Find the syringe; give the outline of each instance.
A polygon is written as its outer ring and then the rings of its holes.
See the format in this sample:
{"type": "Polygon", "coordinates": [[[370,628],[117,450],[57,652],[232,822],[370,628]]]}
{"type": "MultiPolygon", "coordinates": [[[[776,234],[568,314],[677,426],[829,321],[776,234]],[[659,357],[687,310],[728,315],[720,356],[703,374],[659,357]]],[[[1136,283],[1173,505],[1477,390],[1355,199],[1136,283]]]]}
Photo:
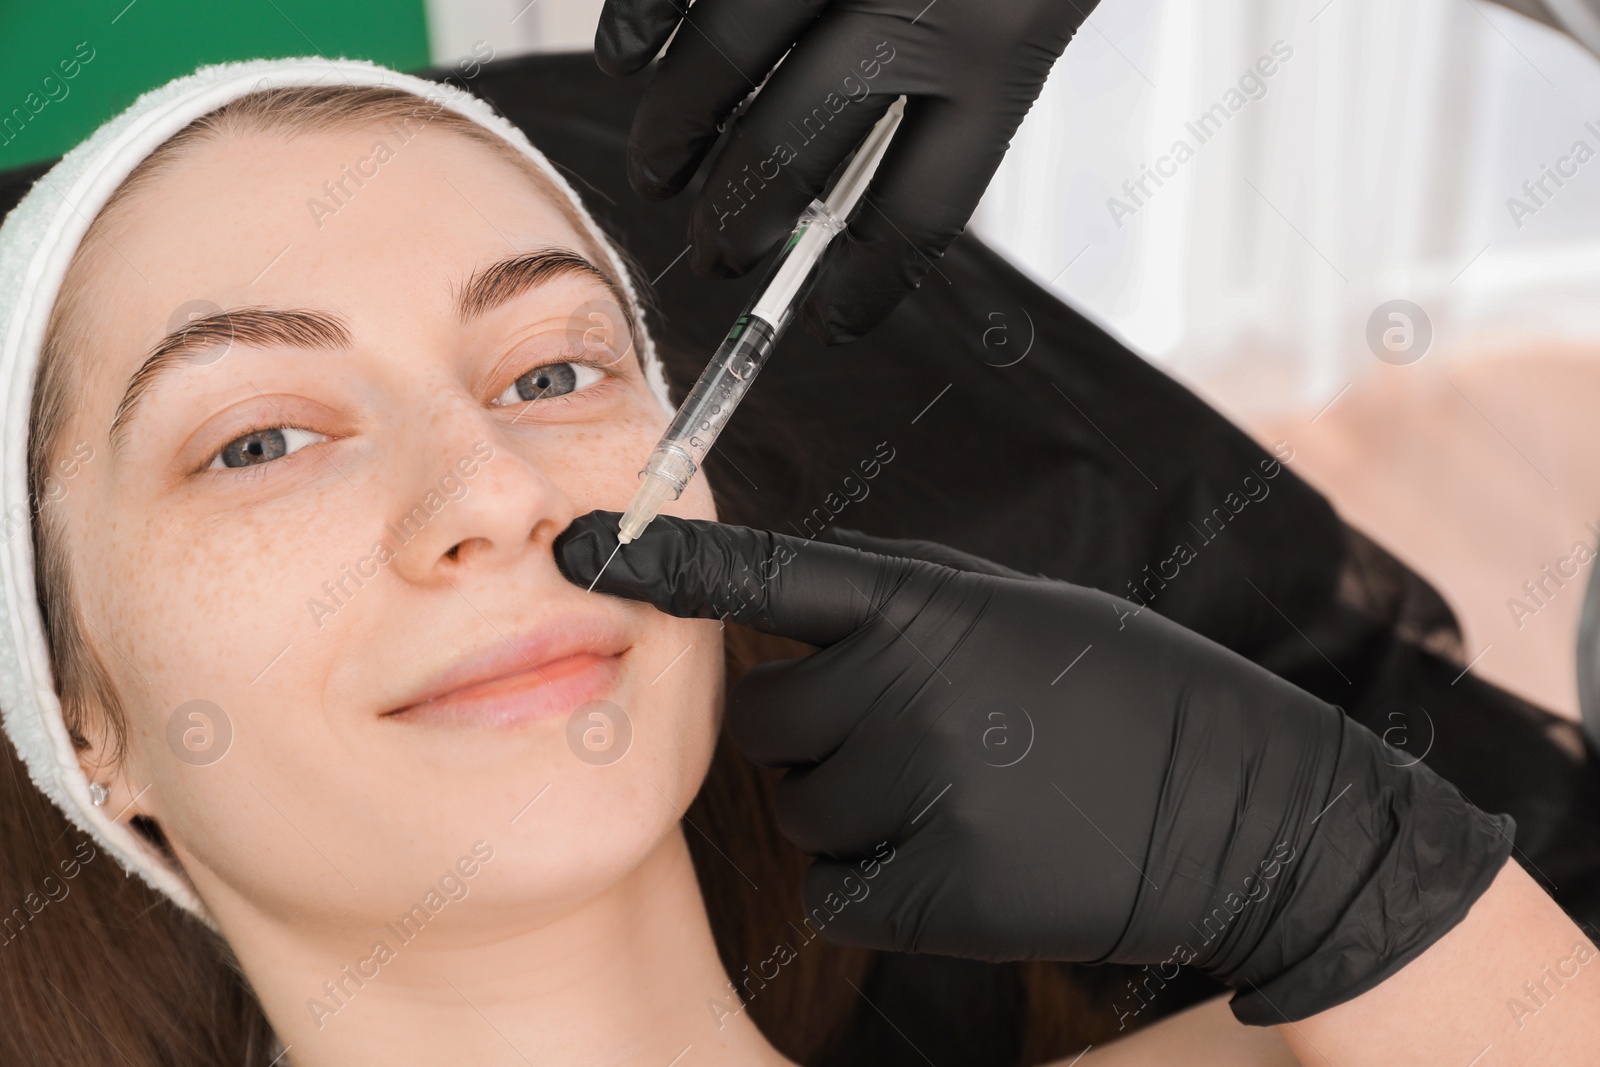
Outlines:
{"type": "Polygon", "coordinates": [[[897,99],[869,132],[825,201],[811,201],[751,302],[741,314],[681,407],[640,473],[641,483],[621,521],[617,540],[624,545],[638,537],[667,501],[677,500],[780,339],[806,291],[811,274],[832,239],[841,231],[878,165],[904,112],[904,96],[897,99]]]}

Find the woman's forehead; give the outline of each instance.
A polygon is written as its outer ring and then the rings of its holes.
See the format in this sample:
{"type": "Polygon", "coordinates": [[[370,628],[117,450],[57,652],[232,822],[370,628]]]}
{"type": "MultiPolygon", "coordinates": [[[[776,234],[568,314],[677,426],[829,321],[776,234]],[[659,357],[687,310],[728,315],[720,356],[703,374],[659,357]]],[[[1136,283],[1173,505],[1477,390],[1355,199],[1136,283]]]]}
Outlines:
{"type": "Polygon", "coordinates": [[[511,245],[513,231],[539,231],[543,243],[582,246],[578,231],[521,169],[477,141],[447,129],[426,128],[402,145],[387,131],[357,129],[308,133],[288,139],[262,132],[205,140],[135,196],[123,219],[137,230],[140,250],[148,260],[180,277],[179,265],[192,264],[195,270],[237,269],[246,283],[257,282],[268,266],[251,257],[263,251],[297,260],[301,269],[321,265],[335,268],[356,257],[379,258],[390,248],[407,247],[413,260],[433,252],[470,255],[477,246],[511,245]],[[408,245],[423,236],[429,245],[408,245]]]}
{"type": "Polygon", "coordinates": [[[427,129],[400,146],[382,131],[356,129],[303,134],[293,138],[253,133],[206,140],[122,203],[85,250],[88,299],[80,301],[105,352],[141,352],[172,329],[173,320],[196,306],[313,305],[334,309],[354,320],[438,317],[453,315],[461,286],[484,265],[526,248],[567,248],[582,256],[589,243],[523,170],[475,140],[445,129],[427,129]]]}

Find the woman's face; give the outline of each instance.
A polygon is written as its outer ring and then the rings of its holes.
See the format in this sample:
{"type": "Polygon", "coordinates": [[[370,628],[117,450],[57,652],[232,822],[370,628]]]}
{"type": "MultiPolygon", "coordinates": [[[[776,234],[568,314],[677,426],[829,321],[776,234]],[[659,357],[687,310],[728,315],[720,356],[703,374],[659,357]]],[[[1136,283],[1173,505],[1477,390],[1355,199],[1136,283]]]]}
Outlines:
{"type": "MultiPolygon", "coordinates": [[[[250,911],[274,921],[366,927],[396,918],[442,884],[475,897],[469,913],[490,927],[566,905],[619,879],[674,830],[710,762],[723,676],[719,626],[590,593],[562,579],[551,540],[578,514],[625,506],[666,415],[646,384],[618,303],[603,282],[585,271],[504,267],[508,259],[554,248],[583,257],[579,234],[517,168],[459,133],[425,128],[402,146],[380,131],[246,136],[205,144],[126,204],[88,260],[81,400],[56,453],[92,449],[60,499],[82,627],[116,684],[129,724],[123,764],[90,775],[114,785],[107,809],[156,819],[220,921],[250,911]],[[175,326],[217,310],[233,313],[200,349],[150,358],[175,326]]],[[[667,510],[712,518],[703,479],[667,510]]]]}

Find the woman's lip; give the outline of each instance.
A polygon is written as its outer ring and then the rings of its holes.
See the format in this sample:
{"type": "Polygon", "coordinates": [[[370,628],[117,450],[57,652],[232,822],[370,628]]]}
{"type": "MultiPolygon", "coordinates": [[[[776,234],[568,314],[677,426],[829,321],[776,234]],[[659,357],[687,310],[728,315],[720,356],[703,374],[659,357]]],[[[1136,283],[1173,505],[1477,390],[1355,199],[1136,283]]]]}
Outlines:
{"type": "Polygon", "coordinates": [[[513,728],[527,722],[565,715],[582,704],[595,699],[611,689],[620,673],[620,654],[605,655],[583,651],[515,673],[478,682],[396,710],[384,716],[404,721],[488,726],[495,728],[513,728]]]}
{"type": "Polygon", "coordinates": [[[575,613],[547,620],[541,627],[492,641],[480,651],[463,656],[431,674],[431,679],[398,697],[382,715],[408,714],[419,708],[448,701],[459,703],[463,698],[475,701],[493,697],[497,683],[505,682],[505,691],[525,695],[534,688],[547,687],[556,692],[576,691],[585,676],[593,675],[605,663],[606,684],[614,680],[620,659],[632,645],[623,629],[603,617],[575,613]],[[567,659],[580,660],[587,655],[589,661],[557,667],[567,659]]]}

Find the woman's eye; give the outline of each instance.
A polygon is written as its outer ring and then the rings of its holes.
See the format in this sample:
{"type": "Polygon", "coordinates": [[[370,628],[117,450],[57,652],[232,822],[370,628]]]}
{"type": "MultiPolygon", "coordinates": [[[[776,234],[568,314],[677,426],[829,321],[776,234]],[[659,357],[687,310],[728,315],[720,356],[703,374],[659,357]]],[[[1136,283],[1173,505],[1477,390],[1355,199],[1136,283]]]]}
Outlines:
{"type": "Polygon", "coordinates": [[[214,457],[208,469],[236,468],[263,464],[297,451],[306,446],[328,440],[325,435],[293,427],[272,427],[250,432],[231,441],[214,457]]]}
{"type": "Polygon", "coordinates": [[[604,371],[586,364],[567,362],[557,362],[533,368],[515,380],[493,403],[503,405],[539,400],[571,393],[594,384],[606,375],[604,371]]]}

